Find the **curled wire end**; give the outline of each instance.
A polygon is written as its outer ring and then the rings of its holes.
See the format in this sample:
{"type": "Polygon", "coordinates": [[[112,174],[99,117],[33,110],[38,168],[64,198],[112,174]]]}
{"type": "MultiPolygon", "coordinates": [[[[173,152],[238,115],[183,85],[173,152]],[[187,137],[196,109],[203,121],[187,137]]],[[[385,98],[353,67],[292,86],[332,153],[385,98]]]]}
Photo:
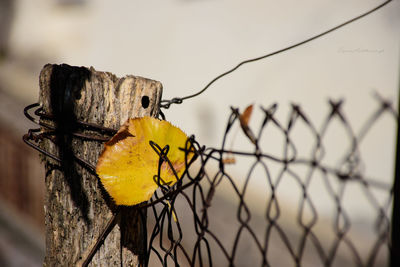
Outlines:
{"type": "Polygon", "coordinates": [[[182,98],[178,98],[176,97],[170,100],[162,100],[160,106],[160,108],[170,109],[168,108],[172,105],[170,104],[180,104],[184,101],[183,100],[182,98]]]}
{"type": "Polygon", "coordinates": [[[38,143],[42,140],[43,140],[44,136],[43,134],[37,134],[35,133],[40,132],[40,129],[29,129],[28,133],[24,135],[23,136],[23,140],[27,145],[41,153],[46,156],[58,162],[61,162],[61,159],[57,156],[50,153],[40,147],[38,143]]]}
{"type": "MultiPolygon", "coordinates": [[[[57,135],[62,136],[66,134],[87,141],[105,142],[109,140],[111,135],[115,134],[117,130],[90,123],[76,120],[77,129],[68,132],[60,130],[55,123],[55,116],[52,114],[48,114],[44,112],[42,106],[38,103],[34,103],[24,107],[24,114],[27,119],[40,126],[40,128],[34,129],[29,129],[27,133],[22,138],[25,143],[42,154],[58,162],[62,161],[59,155],[53,154],[41,147],[39,143],[45,139],[50,141],[55,144],[57,144],[57,135]],[[90,133],[84,131],[89,129],[90,133]],[[36,116],[31,115],[32,113],[36,116]]],[[[95,168],[92,164],[76,155],[73,155],[76,161],[87,168],[92,174],[95,174],[95,168]]]]}

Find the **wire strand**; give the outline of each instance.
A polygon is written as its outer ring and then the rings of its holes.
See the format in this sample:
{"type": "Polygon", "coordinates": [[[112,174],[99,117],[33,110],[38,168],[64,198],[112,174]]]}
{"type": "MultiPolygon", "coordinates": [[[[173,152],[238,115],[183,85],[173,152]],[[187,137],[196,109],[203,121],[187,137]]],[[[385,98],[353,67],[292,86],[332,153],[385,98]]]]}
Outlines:
{"type": "Polygon", "coordinates": [[[245,64],[261,60],[284,52],[294,48],[305,44],[319,38],[343,27],[364,17],[378,10],[393,1],[392,0],[388,0],[368,11],[345,22],[338,25],[332,28],[314,36],[297,43],[270,53],[251,59],[245,60],[241,62],[231,69],[217,76],[213,79],[202,89],[194,94],[183,97],[180,98],[176,97],[170,100],[162,100],[160,107],[163,108],[168,109],[171,104],[181,104],[184,100],[196,97],[203,93],[213,84],[220,79],[229,74],[235,71],[240,67],[245,64]]]}

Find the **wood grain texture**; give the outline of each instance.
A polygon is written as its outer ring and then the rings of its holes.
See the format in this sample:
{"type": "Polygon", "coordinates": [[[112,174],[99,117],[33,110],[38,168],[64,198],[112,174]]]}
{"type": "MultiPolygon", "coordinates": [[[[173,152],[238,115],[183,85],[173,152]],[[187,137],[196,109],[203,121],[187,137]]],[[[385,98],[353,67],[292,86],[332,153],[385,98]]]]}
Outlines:
{"type": "MultiPolygon", "coordinates": [[[[103,145],[98,142],[83,140],[67,134],[77,128],[76,121],[84,121],[111,128],[118,129],[129,117],[157,116],[162,92],[162,85],[158,82],[140,77],[130,76],[119,78],[109,72],[99,72],[92,68],[75,67],[64,65],[46,65],[40,73],[40,95],[39,100],[46,114],[53,114],[56,119],[50,122],[57,128],[56,145],[46,139],[41,143],[41,147],[53,154],[57,155],[62,159],[60,163],[45,157],[46,178],[45,211],[46,237],[46,255],[43,266],[74,266],[98,237],[116,208],[96,177],[74,159],[74,154],[95,166],[103,145]]],[[[131,207],[124,207],[115,226],[93,258],[89,266],[141,266],[140,255],[144,255],[146,240],[145,225],[138,215],[137,210],[131,207]]]]}

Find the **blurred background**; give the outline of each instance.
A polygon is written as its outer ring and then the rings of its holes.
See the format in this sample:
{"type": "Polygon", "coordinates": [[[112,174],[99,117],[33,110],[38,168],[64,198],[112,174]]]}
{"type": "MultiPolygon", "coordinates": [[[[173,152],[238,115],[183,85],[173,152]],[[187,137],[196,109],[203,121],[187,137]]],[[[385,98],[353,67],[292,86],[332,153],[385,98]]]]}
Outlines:
{"type": "MultiPolygon", "coordinates": [[[[197,92],[216,76],[244,60],[272,52],[311,37],[377,6],[382,1],[362,0],[343,1],[307,0],[303,1],[219,0],[117,1],[97,0],[0,0],[0,243],[0,265],[5,266],[40,266],[44,252],[44,220],[43,216],[44,172],[37,153],[22,143],[21,136],[33,127],[23,116],[23,107],[38,100],[38,79],[41,68],[48,63],[65,63],[76,66],[91,66],[100,71],[108,71],[120,76],[131,74],[160,81],[164,86],[163,99],[185,96],[197,92]]],[[[250,126],[257,128],[261,122],[262,114],[258,107],[279,103],[277,117],[286,122],[291,103],[299,103],[316,125],[320,125],[329,110],[327,99],[345,99],[344,109],[352,126],[358,130],[367,117],[378,106],[372,94],[377,91],[383,98],[397,100],[399,91],[399,57],[400,1],[394,1],[382,9],[348,26],[305,45],[267,59],[247,65],[212,85],[204,94],[164,111],[166,118],[189,134],[194,134],[200,143],[210,147],[220,145],[231,105],[242,109],[249,104],[256,105],[250,126]]],[[[364,161],[370,175],[381,178],[390,186],[394,165],[396,124],[391,119],[379,125],[380,130],[365,146],[364,161]]],[[[358,192],[354,192],[354,197],[349,205],[360,222],[368,217],[369,208],[356,201],[358,192]]],[[[290,197],[296,189],[288,184],[282,191],[288,206],[298,201],[290,197]]],[[[329,215],[327,204],[321,199],[319,208],[329,215]]],[[[243,177],[239,164],[234,172],[237,177],[243,177]]],[[[270,150],[279,149],[279,145],[270,140],[270,150]]],[[[332,149],[340,151],[342,143],[333,143],[332,149]]],[[[239,147],[249,141],[239,138],[236,142],[239,147]]],[[[261,195],[254,186],[255,196],[261,195]]],[[[321,188],[315,187],[316,195],[321,188]]]]}

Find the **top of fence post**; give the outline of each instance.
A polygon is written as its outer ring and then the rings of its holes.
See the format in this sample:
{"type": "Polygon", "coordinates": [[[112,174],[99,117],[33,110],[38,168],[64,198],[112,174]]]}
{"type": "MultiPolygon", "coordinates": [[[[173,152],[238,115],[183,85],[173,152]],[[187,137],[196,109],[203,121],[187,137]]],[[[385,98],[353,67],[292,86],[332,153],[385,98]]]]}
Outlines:
{"type": "MultiPolygon", "coordinates": [[[[54,127],[55,138],[45,139],[40,144],[41,148],[61,158],[61,163],[46,157],[45,162],[46,174],[45,181],[46,187],[45,202],[46,252],[44,266],[72,266],[76,264],[99,236],[116,207],[101,187],[97,177],[76,161],[76,156],[94,165],[103,147],[101,143],[74,137],[70,133],[75,131],[77,127],[76,121],[81,121],[116,129],[128,118],[133,117],[150,116],[154,117],[158,115],[162,89],[162,83],[140,77],[130,76],[119,78],[109,72],[99,72],[92,68],[76,67],[65,65],[45,65],[40,74],[40,96],[39,101],[45,114],[52,116],[51,120],[45,121],[54,127]]],[[[142,266],[140,256],[146,252],[146,234],[142,228],[143,225],[135,208],[124,208],[123,213],[118,219],[117,223],[105,240],[103,246],[96,252],[89,266],[142,266]]],[[[83,133],[90,133],[90,129],[85,129],[83,133]]]]}

